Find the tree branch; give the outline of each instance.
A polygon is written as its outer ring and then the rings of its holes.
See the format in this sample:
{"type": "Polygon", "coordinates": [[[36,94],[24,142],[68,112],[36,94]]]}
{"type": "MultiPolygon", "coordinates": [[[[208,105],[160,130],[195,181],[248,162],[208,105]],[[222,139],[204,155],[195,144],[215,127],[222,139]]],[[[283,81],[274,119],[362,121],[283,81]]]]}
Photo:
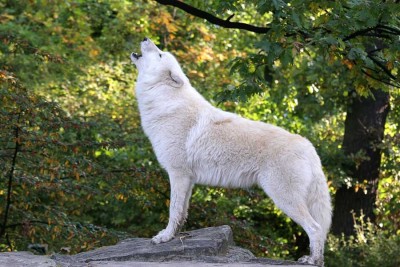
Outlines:
{"type": "MultiPolygon", "coordinates": [[[[45,221],[34,220],[30,220],[28,221],[23,222],[19,223],[16,223],[7,225],[6,229],[7,228],[14,228],[27,225],[28,224],[39,224],[48,225],[52,225],[45,221]]],[[[63,224],[62,226],[64,226],[63,224]]]]}
{"type": "Polygon", "coordinates": [[[395,76],[391,73],[389,69],[387,69],[385,65],[373,56],[371,55],[367,55],[367,57],[371,59],[379,68],[381,68],[382,72],[383,70],[385,74],[391,78],[391,79],[396,80],[396,76],[395,76]]]}
{"type": "MultiPolygon", "coordinates": [[[[256,33],[268,33],[271,28],[267,27],[260,27],[244,23],[238,22],[232,22],[230,21],[234,15],[229,16],[227,19],[221,19],[209,13],[177,0],[154,0],[163,5],[167,5],[179,8],[187,13],[197,17],[205,19],[209,22],[216,25],[226,28],[230,28],[241,29],[256,33]]],[[[400,33],[400,31],[398,28],[380,24],[375,25],[377,26],[370,27],[356,31],[342,39],[344,41],[348,41],[355,38],[359,36],[369,36],[379,38],[388,39],[392,39],[391,35],[395,35],[400,33]]],[[[385,66],[375,58],[370,55],[367,56],[387,75],[392,79],[395,80],[395,78],[385,66]]],[[[300,30],[295,33],[287,34],[287,36],[291,36],[296,34],[296,33],[300,33],[303,37],[307,38],[308,34],[300,30]]],[[[393,84],[385,82],[391,86],[393,84]]],[[[375,77],[370,77],[375,79],[375,77]]]]}
{"type": "Polygon", "coordinates": [[[400,34],[400,30],[394,27],[389,26],[380,24],[376,25],[376,26],[363,29],[356,31],[353,33],[344,38],[343,37],[343,41],[347,41],[354,38],[358,36],[369,36],[381,38],[391,39],[391,35],[398,35],[400,34]]]}
{"type": "Polygon", "coordinates": [[[372,28],[368,28],[360,30],[359,30],[351,34],[344,38],[343,37],[343,41],[347,41],[361,35],[364,35],[369,32],[376,29],[376,27],[370,27],[372,28]]]}
{"type": "Polygon", "coordinates": [[[400,35],[400,29],[398,29],[398,28],[386,25],[381,25],[380,23],[377,27],[381,29],[383,29],[392,34],[396,34],[400,35]]]}
{"type": "Polygon", "coordinates": [[[376,80],[377,81],[387,85],[390,86],[397,88],[400,88],[400,86],[397,85],[389,82],[387,81],[385,81],[376,77],[375,77],[367,72],[368,71],[362,70],[361,70],[363,74],[364,74],[372,79],[376,80]]]}
{"type": "Polygon", "coordinates": [[[233,17],[232,15],[225,20],[218,18],[211,14],[184,3],[180,1],[174,0],[154,0],[158,3],[164,5],[168,5],[176,7],[188,13],[197,17],[205,19],[211,23],[220,26],[224,28],[232,28],[246,30],[252,32],[261,34],[269,32],[270,28],[266,27],[260,27],[244,23],[238,22],[232,22],[229,20],[233,17]]]}
{"type": "MultiPolygon", "coordinates": [[[[8,180],[8,184],[7,195],[5,211],[2,227],[0,231],[0,239],[6,232],[6,225],[7,225],[9,209],[11,204],[12,184],[13,180],[14,172],[16,164],[16,161],[20,146],[19,133],[19,124],[21,113],[18,114],[17,122],[15,128],[15,148],[12,160],[11,168],[9,173],[8,180]]],[[[12,249],[12,247],[9,248],[12,249]]]]}

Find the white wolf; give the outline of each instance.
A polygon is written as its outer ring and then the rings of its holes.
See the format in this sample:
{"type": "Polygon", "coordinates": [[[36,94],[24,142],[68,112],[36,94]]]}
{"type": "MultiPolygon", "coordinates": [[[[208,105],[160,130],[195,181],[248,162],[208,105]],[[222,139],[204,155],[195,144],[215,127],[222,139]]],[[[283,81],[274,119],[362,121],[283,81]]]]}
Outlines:
{"type": "Polygon", "coordinates": [[[191,85],[174,56],[170,53],[161,51],[150,39],[146,38],[141,42],[141,54],[131,53],[131,59],[138,69],[138,76],[136,86],[136,96],[138,101],[142,126],[150,140],[159,162],[168,173],[170,182],[171,192],[169,221],[167,227],[152,238],[153,243],[160,243],[170,241],[186,220],[189,202],[194,184],[228,187],[249,187],[253,185],[259,185],[278,207],[305,230],[310,240],[311,256],[303,256],[299,261],[323,266],[323,252],[325,240],[331,224],[331,203],[326,181],[319,158],[312,144],[306,139],[298,135],[292,134],[281,128],[265,123],[249,120],[219,109],[213,106],[202,97],[191,85]]]}

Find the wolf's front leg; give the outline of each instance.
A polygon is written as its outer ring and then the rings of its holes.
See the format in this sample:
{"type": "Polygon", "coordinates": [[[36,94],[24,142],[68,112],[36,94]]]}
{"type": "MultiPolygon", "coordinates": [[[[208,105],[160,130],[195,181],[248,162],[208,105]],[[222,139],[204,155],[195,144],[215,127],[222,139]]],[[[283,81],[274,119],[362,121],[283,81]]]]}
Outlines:
{"type": "Polygon", "coordinates": [[[169,220],[167,227],[151,239],[153,243],[157,244],[169,241],[173,238],[178,230],[182,225],[186,219],[188,207],[188,203],[191,195],[193,184],[192,180],[189,175],[184,174],[176,172],[169,172],[170,179],[170,183],[171,193],[170,203],[169,220]]]}

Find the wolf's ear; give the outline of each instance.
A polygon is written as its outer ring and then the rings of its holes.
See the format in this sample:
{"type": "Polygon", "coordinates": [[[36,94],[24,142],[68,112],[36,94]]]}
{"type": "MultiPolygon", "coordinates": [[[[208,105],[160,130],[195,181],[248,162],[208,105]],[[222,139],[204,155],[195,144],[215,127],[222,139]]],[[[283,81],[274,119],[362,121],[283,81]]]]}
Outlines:
{"type": "Polygon", "coordinates": [[[170,71],[169,70],[168,77],[169,75],[168,79],[168,83],[171,87],[172,86],[176,88],[179,88],[183,86],[184,82],[179,76],[175,74],[170,71]]]}

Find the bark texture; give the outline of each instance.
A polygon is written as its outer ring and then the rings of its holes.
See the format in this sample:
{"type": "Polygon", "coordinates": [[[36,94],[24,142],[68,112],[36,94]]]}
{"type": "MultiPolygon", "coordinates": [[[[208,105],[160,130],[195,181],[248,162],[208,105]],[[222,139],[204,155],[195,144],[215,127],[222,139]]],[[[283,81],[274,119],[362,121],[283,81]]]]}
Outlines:
{"type": "Polygon", "coordinates": [[[358,217],[363,212],[365,219],[369,218],[374,222],[375,216],[373,211],[375,207],[379,177],[382,151],[381,146],[383,141],[386,118],[389,111],[389,93],[379,90],[373,90],[373,96],[366,98],[361,97],[355,98],[348,108],[345,124],[345,131],[343,143],[344,154],[348,157],[348,161],[343,167],[352,179],[350,188],[345,184],[339,188],[335,196],[334,203],[334,211],[332,227],[333,234],[342,234],[349,235],[354,233],[354,222],[352,212],[358,217]]]}

